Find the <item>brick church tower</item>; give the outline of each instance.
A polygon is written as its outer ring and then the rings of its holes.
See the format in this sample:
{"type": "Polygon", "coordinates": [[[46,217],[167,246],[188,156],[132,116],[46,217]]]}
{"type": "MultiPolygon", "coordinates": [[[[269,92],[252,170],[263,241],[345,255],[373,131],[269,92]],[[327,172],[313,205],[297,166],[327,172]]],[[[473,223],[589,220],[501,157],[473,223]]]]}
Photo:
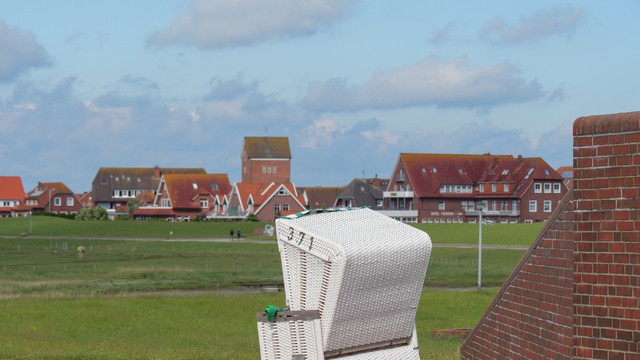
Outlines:
{"type": "Polygon", "coordinates": [[[288,137],[245,137],[243,142],[242,153],[242,183],[291,183],[291,155],[288,137]]]}

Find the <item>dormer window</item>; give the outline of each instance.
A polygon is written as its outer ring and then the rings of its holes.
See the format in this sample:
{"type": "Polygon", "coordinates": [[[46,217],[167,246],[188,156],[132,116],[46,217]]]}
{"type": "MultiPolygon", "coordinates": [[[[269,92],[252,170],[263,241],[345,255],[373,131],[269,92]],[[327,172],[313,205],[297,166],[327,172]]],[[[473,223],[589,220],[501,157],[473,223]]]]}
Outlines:
{"type": "Polygon", "coordinates": [[[533,172],[535,168],[530,168],[525,176],[525,179],[528,179],[533,172]]]}
{"type": "Polygon", "coordinates": [[[277,193],[277,195],[286,195],[286,192],[284,188],[280,188],[277,193]]]}
{"type": "Polygon", "coordinates": [[[192,186],[193,184],[193,189],[196,190],[198,190],[198,186],[197,183],[193,183],[192,186]]]}
{"type": "Polygon", "coordinates": [[[435,166],[432,166],[431,169],[432,174],[433,173],[437,173],[437,170],[435,166]]]}

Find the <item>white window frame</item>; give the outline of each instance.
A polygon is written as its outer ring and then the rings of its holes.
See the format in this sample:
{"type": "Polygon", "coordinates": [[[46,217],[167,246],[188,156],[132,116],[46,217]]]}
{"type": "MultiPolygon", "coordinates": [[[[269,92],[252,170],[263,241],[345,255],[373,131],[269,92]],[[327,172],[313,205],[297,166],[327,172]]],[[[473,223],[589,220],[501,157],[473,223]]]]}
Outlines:
{"type": "Polygon", "coordinates": [[[529,208],[528,206],[529,212],[537,212],[537,201],[535,200],[530,200],[529,203],[529,208]]]}
{"type": "Polygon", "coordinates": [[[438,210],[442,211],[445,210],[446,206],[446,204],[444,200],[440,200],[438,203],[438,210]]]}
{"type": "Polygon", "coordinates": [[[544,200],[543,205],[543,211],[546,212],[551,212],[552,210],[552,201],[550,200],[544,200]]]}
{"type": "Polygon", "coordinates": [[[542,184],[540,183],[534,183],[534,193],[542,193],[542,184]]]}
{"type": "Polygon", "coordinates": [[[209,208],[209,203],[208,199],[200,199],[200,207],[204,209],[209,208]]]}
{"type": "Polygon", "coordinates": [[[551,183],[544,183],[544,193],[551,193],[552,189],[551,188],[551,183]]]}
{"type": "Polygon", "coordinates": [[[553,186],[553,193],[561,193],[561,187],[560,183],[554,183],[553,186]]]}
{"type": "Polygon", "coordinates": [[[62,205],[62,201],[60,197],[55,197],[54,200],[54,206],[58,207],[62,205]]]}
{"type": "Polygon", "coordinates": [[[72,197],[67,197],[66,200],[66,206],[74,206],[74,198],[72,197]]]}
{"type": "Polygon", "coordinates": [[[497,192],[497,185],[498,184],[494,183],[492,185],[492,192],[495,192],[493,193],[497,192]]]}
{"type": "Polygon", "coordinates": [[[509,184],[504,184],[504,192],[507,192],[508,194],[509,190],[509,184]]]}

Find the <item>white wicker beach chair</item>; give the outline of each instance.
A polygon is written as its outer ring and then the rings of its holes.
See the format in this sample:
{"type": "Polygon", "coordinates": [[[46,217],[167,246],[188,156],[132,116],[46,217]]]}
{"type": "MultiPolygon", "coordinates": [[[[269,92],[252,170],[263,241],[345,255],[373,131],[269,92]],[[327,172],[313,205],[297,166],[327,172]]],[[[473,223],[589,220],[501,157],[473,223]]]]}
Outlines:
{"type": "MultiPolygon", "coordinates": [[[[322,342],[319,351],[327,359],[419,359],[418,347],[415,329],[415,318],[431,251],[431,242],[428,234],[372,210],[364,208],[344,211],[330,211],[302,216],[298,215],[276,220],[276,229],[283,270],[287,306],[293,311],[317,311],[320,316],[322,342]]],[[[262,351],[263,359],[292,359],[292,357],[271,357],[262,351]]],[[[310,355],[299,359],[317,359],[316,355],[310,355]]],[[[267,340],[261,346],[270,347],[267,340]]],[[[309,333],[310,338],[318,335],[309,333]]]]}

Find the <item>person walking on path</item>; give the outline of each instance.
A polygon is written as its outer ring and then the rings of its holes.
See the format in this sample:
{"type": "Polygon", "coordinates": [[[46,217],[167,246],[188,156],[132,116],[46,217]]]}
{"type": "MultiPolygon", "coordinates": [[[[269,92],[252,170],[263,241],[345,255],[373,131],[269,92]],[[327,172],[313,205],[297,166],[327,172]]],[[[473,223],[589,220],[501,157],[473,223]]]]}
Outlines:
{"type": "Polygon", "coordinates": [[[230,231],[230,240],[233,241],[234,235],[234,231],[232,228],[230,231]]]}
{"type": "Polygon", "coordinates": [[[240,240],[241,234],[241,232],[239,228],[237,231],[237,239],[240,240]]]}

